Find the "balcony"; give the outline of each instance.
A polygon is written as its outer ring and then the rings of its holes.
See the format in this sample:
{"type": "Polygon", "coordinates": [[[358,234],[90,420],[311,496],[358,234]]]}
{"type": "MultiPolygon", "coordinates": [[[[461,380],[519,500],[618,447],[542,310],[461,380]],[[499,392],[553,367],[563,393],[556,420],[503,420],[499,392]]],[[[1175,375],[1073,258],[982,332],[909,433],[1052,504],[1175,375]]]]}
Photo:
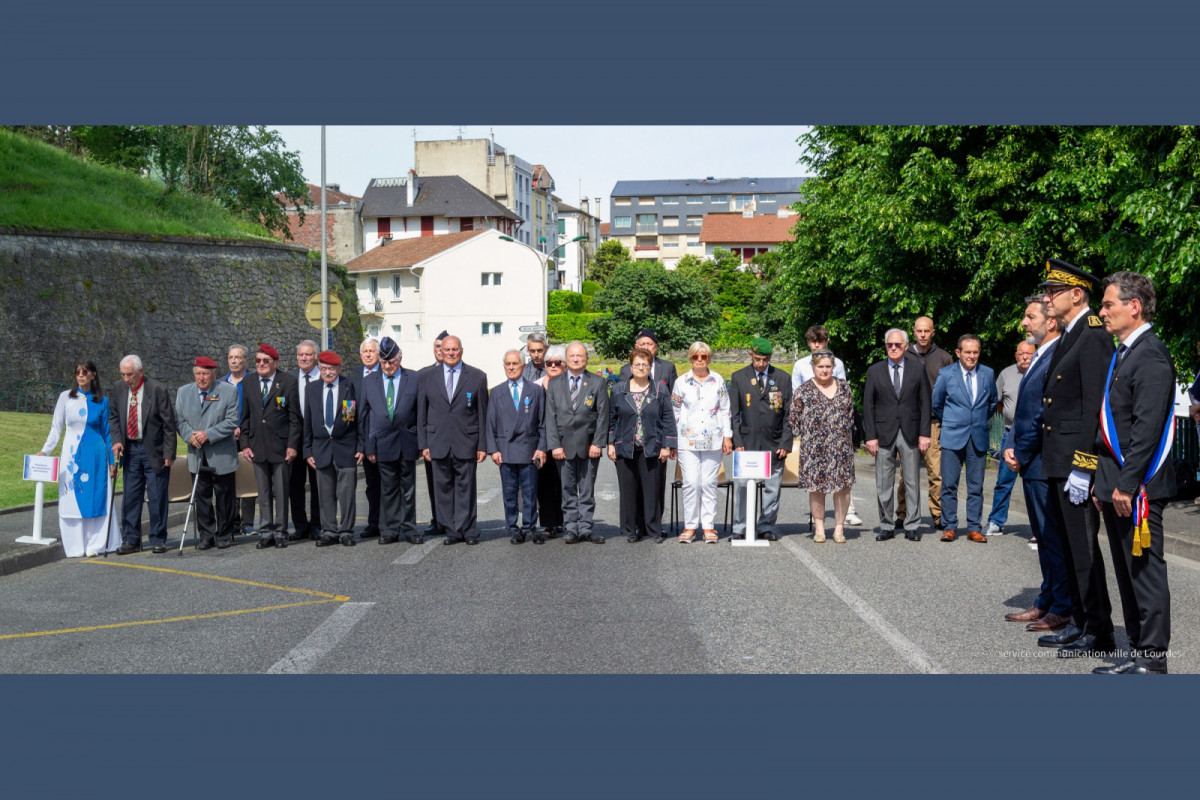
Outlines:
{"type": "Polygon", "coordinates": [[[640,234],[649,234],[654,235],[658,233],[658,227],[657,223],[649,224],[644,224],[640,223],[635,226],[635,233],[640,234]]]}

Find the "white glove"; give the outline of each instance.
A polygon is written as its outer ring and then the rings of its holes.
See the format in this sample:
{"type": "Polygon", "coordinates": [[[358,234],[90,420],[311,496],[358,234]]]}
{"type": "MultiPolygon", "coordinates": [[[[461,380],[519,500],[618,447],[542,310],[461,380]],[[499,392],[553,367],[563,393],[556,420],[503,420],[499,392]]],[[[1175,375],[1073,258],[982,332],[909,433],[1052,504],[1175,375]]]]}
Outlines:
{"type": "Polygon", "coordinates": [[[1066,491],[1072,504],[1077,505],[1082,505],[1087,501],[1089,494],[1091,476],[1086,472],[1079,470],[1073,470],[1067,478],[1067,482],[1066,491]]]}

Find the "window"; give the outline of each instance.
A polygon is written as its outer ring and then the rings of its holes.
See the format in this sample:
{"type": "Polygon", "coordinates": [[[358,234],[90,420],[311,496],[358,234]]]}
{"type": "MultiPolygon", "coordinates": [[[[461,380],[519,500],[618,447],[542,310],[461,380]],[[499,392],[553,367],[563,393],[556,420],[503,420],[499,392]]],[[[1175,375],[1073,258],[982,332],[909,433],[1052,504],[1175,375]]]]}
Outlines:
{"type": "Polygon", "coordinates": [[[728,203],[728,195],[713,195],[710,202],[713,204],[724,204],[728,203]]]}
{"type": "Polygon", "coordinates": [[[687,248],[693,248],[700,247],[701,245],[698,237],[689,236],[687,239],[687,248]]]}
{"type": "Polygon", "coordinates": [[[678,196],[665,196],[661,199],[663,204],[678,204],[678,196]]]}
{"type": "Polygon", "coordinates": [[[369,293],[372,298],[377,298],[379,289],[379,280],[377,276],[371,276],[368,281],[369,293]]]}
{"type": "Polygon", "coordinates": [[[664,238],[662,243],[662,247],[666,249],[674,248],[678,248],[679,244],[678,237],[671,237],[669,238],[664,238]]]}
{"type": "Polygon", "coordinates": [[[399,273],[392,276],[392,294],[394,300],[400,300],[402,291],[402,277],[399,273]]]}
{"type": "Polygon", "coordinates": [[[378,219],[377,224],[377,234],[380,238],[391,235],[391,221],[390,217],[383,217],[378,219]]]}
{"type": "Polygon", "coordinates": [[[617,197],[613,199],[613,204],[617,206],[629,206],[631,203],[631,199],[628,197],[617,197]]]}
{"type": "Polygon", "coordinates": [[[374,338],[378,338],[380,333],[380,327],[379,323],[372,323],[367,327],[368,335],[374,338]]]}
{"type": "Polygon", "coordinates": [[[557,222],[557,232],[562,235],[566,234],[565,226],[566,220],[564,219],[559,219],[557,222]]]}
{"type": "Polygon", "coordinates": [[[474,230],[473,222],[473,218],[469,217],[464,218],[460,218],[460,231],[465,232],[474,230]]]}
{"type": "Polygon", "coordinates": [[[686,219],[686,223],[688,227],[699,227],[702,225],[703,217],[702,215],[688,215],[686,219]]]}
{"type": "Polygon", "coordinates": [[[639,228],[643,226],[657,226],[657,215],[650,213],[652,214],[637,214],[637,224],[639,228]]]}
{"type": "Polygon", "coordinates": [[[434,218],[431,216],[421,216],[421,235],[422,237],[434,235],[434,218]]]}
{"type": "Polygon", "coordinates": [[[412,276],[412,292],[420,292],[420,276],[414,273],[412,276]]]}
{"type": "Polygon", "coordinates": [[[679,216],[663,216],[662,225],[664,228],[673,227],[675,228],[679,227],[679,216]]]}
{"type": "Polygon", "coordinates": [[[402,325],[393,325],[392,328],[393,333],[391,337],[398,340],[402,338],[402,325]]]}
{"type": "Polygon", "coordinates": [[[733,211],[742,211],[753,207],[753,200],[751,195],[733,195],[733,211]]]}
{"type": "Polygon", "coordinates": [[[639,205],[653,205],[655,201],[653,197],[642,197],[637,200],[639,205]]]}
{"type": "Polygon", "coordinates": [[[486,273],[481,273],[481,286],[500,286],[501,284],[502,273],[496,272],[486,273]]]}
{"type": "Polygon", "coordinates": [[[704,197],[699,195],[695,196],[687,196],[687,204],[702,204],[704,201],[704,197]]]}
{"type": "Polygon", "coordinates": [[[501,334],[502,324],[501,322],[483,322],[481,325],[481,334],[484,336],[496,336],[501,334]]]}
{"type": "Polygon", "coordinates": [[[616,216],[613,221],[613,227],[620,228],[627,228],[632,226],[632,218],[629,216],[616,216]]]}
{"type": "Polygon", "coordinates": [[[777,201],[775,195],[759,195],[759,203],[776,203],[777,201]]]}

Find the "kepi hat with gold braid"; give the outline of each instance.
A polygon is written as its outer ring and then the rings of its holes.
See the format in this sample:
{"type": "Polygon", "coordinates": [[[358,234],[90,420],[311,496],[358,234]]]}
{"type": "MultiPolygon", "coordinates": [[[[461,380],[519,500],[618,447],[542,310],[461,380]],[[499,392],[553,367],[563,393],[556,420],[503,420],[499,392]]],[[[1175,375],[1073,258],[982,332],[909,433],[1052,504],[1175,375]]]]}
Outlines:
{"type": "Polygon", "coordinates": [[[1058,287],[1078,287],[1090,292],[1094,290],[1100,281],[1097,277],[1070,263],[1059,259],[1049,259],[1046,263],[1046,279],[1039,284],[1039,288],[1058,287]]]}

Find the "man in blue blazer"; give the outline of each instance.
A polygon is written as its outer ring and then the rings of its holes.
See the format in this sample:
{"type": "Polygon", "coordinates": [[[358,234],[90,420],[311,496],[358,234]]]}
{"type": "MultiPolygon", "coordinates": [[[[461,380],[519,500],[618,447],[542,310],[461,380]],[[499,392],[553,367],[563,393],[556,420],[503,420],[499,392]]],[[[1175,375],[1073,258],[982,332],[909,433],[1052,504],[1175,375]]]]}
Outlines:
{"type": "Polygon", "coordinates": [[[423,544],[424,538],[416,526],[416,475],[415,462],[418,453],[417,418],[418,375],[414,370],[401,369],[402,351],[393,339],[385,336],[379,343],[379,369],[362,379],[359,432],[360,446],[368,462],[376,464],[380,477],[381,508],[379,545],[395,544],[402,535],[410,544],[423,544]]]}
{"type": "Polygon", "coordinates": [[[512,349],[505,354],[503,365],[507,380],[490,391],[487,416],[487,448],[493,461],[500,469],[504,500],[506,525],[512,544],[522,544],[528,534],[535,544],[543,544],[546,538],[534,527],[538,470],[546,459],[546,434],[544,418],[545,392],[536,382],[524,380],[522,357],[518,350],[512,349]],[[519,515],[524,523],[519,525],[519,515]]]}
{"type": "Polygon", "coordinates": [[[982,532],[983,504],[983,485],[987,452],[989,445],[989,420],[997,404],[997,392],[992,369],[978,363],[981,351],[980,339],[972,334],[965,334],[959,338],[956,350],[958,362],[940,369],[932,393],[932,414],[941,421],[942,520],[944,527],[942,542],[953,542],[956,536],[959,477],[965,462],[967,485],[967,538],[976,543],[987,543],[987,538],[982,532]]]}
{"type": "Polygon", "coordinates": [[[1042,577],[1041,591],[1027,610],[1005,614],[1005,620],[1027,623],[1027,630],[1038,632],[1061,630],[1069,624],[1072,606],[1063,534],[1049,508],[1049,485],[1042,469],[1043,394],[1050,363],[1059,337],[1058,319],[1048,317],[1046,304],[1040,296],[1030,298],[1022,323],[1027,335],[1027,342],[1038,349],[1020,384],[1012,425],[1002,447],[1003,458],[1010,469],[1020,474],[1033,536],[1037,539],[1037,548],[1042,577]]]}
{"type": "Polygon", "coordinates": [[[469,545],[478,545],[477,520],[477,466],[486,456],[487,377],[484,372],[462,362],[463,348],[459,337],[446,336],[442,344],[443,363],[438,367],[422,372],[419,379],[417,410],[418,415],[417,434],[422,457],[432,465],[434,480],[434,499],[439,523],[446,532],[445,546],[464,541],[469,545]]]}
{"type": "Polygon", "coordinates": [[[317,489],[320,499],[320,536],[315,543],[319,548],[340,542],[344,546],[355,546],[354,529],[356,514],[357,469],[363,458],[358,431],[358,405],[355,388],[352,381],[340,375],[341,359],[334,351],[322,351],[318,356],[320,380],[307,388],[305,404],[309,410],[304,420],[302,440],[304,461],[316,471],[317,489]]]}

